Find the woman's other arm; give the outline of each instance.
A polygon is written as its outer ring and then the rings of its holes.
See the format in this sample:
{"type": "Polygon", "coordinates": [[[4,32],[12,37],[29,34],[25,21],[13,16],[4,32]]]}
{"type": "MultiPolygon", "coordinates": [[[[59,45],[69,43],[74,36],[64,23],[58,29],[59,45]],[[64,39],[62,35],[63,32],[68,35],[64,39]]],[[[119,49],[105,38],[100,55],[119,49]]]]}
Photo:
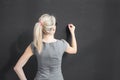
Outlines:
{"type": "Polygon", "coordinates": [[[29,59],[33,54],[31,48],[30,44],[26,49],[23,54],[19,59],[14,68],[14,69],[16,73],[20,79],[21,80],[27,80],[27,79],[23,70],[23,67],[29,59]]]}
{"type": "Polygon", "coordinates": [[[68,24],[68,27],[70,31],[71,35],[71,44],[68,44],[68,46],[66,50],[67,53],[72,54],[76,54],[77,52],[77,44],[75,34],[75,26],[72,24],[68,24]]]}

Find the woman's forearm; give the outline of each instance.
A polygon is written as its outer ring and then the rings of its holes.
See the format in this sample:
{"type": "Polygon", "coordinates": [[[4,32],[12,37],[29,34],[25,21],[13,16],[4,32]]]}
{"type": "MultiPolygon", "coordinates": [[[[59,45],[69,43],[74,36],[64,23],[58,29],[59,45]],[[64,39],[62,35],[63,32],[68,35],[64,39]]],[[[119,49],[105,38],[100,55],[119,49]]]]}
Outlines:
{"type": "Polygon", "coordinates": [[[23,68],[15,67],[14,68],[14,69],[18,76],[20,80],[27,80],[27,79],[24,73],[23,68]]]}
{"type": "Polygon", "coordinates": [[[75,50],[75,54],[77,51],[77,44],[75,34],[73,31],[71,34],[71,47],[75,50]]]}

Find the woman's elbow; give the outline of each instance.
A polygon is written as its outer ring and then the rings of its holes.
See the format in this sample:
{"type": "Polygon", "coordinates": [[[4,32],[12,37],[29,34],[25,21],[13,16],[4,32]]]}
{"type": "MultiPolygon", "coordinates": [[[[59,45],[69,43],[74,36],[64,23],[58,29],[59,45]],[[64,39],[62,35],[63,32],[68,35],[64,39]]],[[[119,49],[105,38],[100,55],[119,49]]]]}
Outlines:
{"type": "Polygon", "coordinates": [[[69,47],[68,47],[66,51],[68,54],[77,54],[77,48],[69,47]]]}
{"type": "Polygon", "coordinates": [[[70,54],[77,54],[77,49],[74,49],[68,52],[70,54]]]}
{"type": "Polygon", "coordinates": [[[15,66],[14,65],[14,69],[13,67],[14,71],[17,71],[19,68],[15,66]]]}
{"type": "Polygon", "coordinates": [[[73,54],[77,54],[77,50],[73,50],[72,54],[73,52],[73,54]]]}
{"type": "Polygon", "coordinates": [[[13,70],[14,68],[14,71],[18,71],[22,69],[22,67],[14,66],[13,70]]]}
{"type": "Polygon", "coordinates": [[[13,70],[16,71],[16,67],[13,67],[13,70]]]}

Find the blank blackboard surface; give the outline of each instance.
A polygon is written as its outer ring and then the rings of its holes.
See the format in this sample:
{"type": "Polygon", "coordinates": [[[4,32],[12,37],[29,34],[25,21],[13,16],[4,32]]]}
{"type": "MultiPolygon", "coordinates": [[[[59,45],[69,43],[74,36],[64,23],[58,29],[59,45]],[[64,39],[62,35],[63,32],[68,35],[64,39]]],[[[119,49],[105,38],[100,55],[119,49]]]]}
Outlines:
{"type": "MultiPolygon", "coordinates": [[[[13,68],[15,64],[26,48],[32,40],[33,36],[33,29],[34,25],[38,20],[38,19],[43,13],[47,13],[52,14],[56,17],[57,21],[57,31],[55,35],[56,38],[61,39],[63,38],[70,42],[70,35],[66,28],[67,24],[72,23],[76,26],[76,35],[78,46],[78,51],[76,55],[70,55],[66,53],[63,57],[62,70],[65,80],[120,80],[120,53],[120,22],[119,24],[120,18],[120,1],[118,0],[0,0],[0,80],[19,80],[16,74],[13,70],[13,68]]],[[[35,56],[32,56],[25,66],[24,70],[28,79],[29,80],[33,80],[34,77],[36,72],[36,67],[37,65],[35,56]]]]}

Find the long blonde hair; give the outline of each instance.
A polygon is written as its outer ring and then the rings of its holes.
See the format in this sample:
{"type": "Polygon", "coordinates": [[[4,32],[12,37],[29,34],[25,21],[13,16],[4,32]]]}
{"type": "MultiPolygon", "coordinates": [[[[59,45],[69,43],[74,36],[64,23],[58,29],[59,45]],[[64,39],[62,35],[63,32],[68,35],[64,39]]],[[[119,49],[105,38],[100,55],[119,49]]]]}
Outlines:
{"type": "Polygon", "coordinates": [[[34,29],[34,36],[33,34],[34,38],[33,41],[34,45],[37,49],[39,53],[42,51],[42,46],[43,48],[42,44],[43,46],[42,42],[42,38],[44,38],[41,36],[51,34],[51,30],[52,30],[56,23],[56,20],[54,16],[52,15],[47,14],[43,14],[39,19],[39,21],[35,24],[34,29]]]}

